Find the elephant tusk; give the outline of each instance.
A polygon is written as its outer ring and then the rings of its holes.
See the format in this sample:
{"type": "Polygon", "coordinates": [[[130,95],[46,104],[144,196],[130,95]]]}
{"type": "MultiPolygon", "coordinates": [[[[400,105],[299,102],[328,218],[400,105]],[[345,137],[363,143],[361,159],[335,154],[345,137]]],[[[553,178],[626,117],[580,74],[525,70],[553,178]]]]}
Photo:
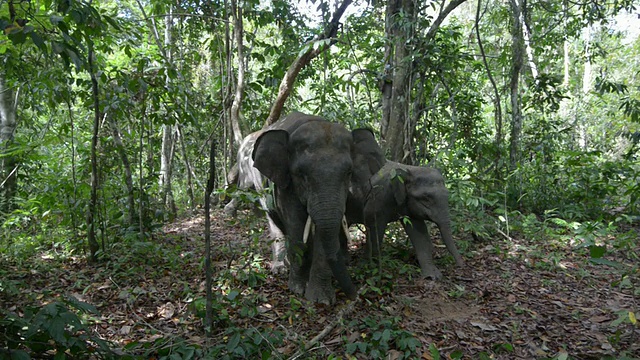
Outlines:
{"type": "Polygon", "coordinates": [[[305,226],[303,236],[303,243],[305,243],[306,244],[308,240],[310,232],[312,231],[313,224],[312,220],[310,216],[308,216],[305,226]]]}
{"type": "Polygon", "coordinates": [[[343,215],[342,222],[342,228],[345,234],[347,241],[347,243],[348,245],[351,239],[350,238],[349,232],[348,225],[346,218],[347,217],[343,215]]]}

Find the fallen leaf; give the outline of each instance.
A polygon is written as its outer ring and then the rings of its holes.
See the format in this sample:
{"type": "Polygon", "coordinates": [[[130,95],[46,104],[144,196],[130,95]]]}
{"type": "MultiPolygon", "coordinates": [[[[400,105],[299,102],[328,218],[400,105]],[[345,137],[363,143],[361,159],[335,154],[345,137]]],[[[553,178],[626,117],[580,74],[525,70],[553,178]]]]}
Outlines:
{"type": "Polygon", "coordinates": [[[478,327],[483,330],[488,331],[494,331],[498,330],[495,326],[479,321],[470,321],[470,324],[474,326],[478,327]]]}

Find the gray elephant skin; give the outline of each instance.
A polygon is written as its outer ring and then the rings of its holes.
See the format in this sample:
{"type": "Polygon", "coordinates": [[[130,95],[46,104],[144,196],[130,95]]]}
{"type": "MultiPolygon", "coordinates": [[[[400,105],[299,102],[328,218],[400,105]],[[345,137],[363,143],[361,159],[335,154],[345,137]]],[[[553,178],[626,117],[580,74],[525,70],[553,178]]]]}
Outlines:
{"type": "Polygon", "coordinates": [[[453,256],[457,265],[461,267],[465,265],[456,247],[452,237],[448,201],[448,193],[441,173],[434,168],[412,166],[388,161],[379,172],[371,178],[371,192],[366,201],[363,212],[364,221],[369,233],[368,237],[371,241],[371,250],[374,255],[378,254],[388,222],[403,219],[402,224],[413,245],[421,270],[422,276],[439,280],[443,276],[433,262],[433,246],[425,220],[430,220],[438,226],[443,240],[448,250],[453,256]]]}
{"type": "Polygon", "coordinates": [[[371,132],[367,129],[357,129],[350,133],[342,124],[330,122],[320,117],[295,112],[269,127],[258,137],[253,152],[254,165],[260,172],[274,183],[275,215],[281,225],[287,241],[287,255],[290,267],[288,285],[294,293],[303,294],[309,300],[327,304],[335,303],[335,291],[332,285],[332,276],[336,279],[343,292],[352,300],[356,295],[356,289],[347,270],[345,255],[340,246],[346,241],[342,236],[342,222],[346,208],[347,196],[353,170],[354,139],[362,132],[371,132]],[[308,217],[313,222],[314,230],[307,243],[302,240],[308,217]]]}
{"type": "Polygon", "coordinates": [[[452,236],[448,200],[448,193],[443,177],[438,170],[427,167],[412,166],[384,160],[383,152],[373,137],[361,136],[355,149],[354,162],[358,164],[354,169],[347,207],[347,220],[349,224],[360,223],[365,225],[367,233],[367,250],[369,257],[378,255],[388,223],[402,219],[402,224],[413,245],[423,276],[438,280],[443,276],[433,262],[433,245],[425,220],[430,220],[438,226],[445,245],[454,258],[457,265],[463,267],[464,263],[456,247],[452,236]],[[384,165],[380,168],[381,160],[384,165]]]}
{"type": "MultiPolygon", "coordinates": [[[[269,229],[269,236],[272,242],[272,252],[271,271],[274,273],[286,273],[284,238],[282,231],[276,224],[273,217],[269,213],[270,209],[269,202],[265,194],[265,187],[266,179],[254,166],[252,155],[256,141],[266,130],[259,130],[246,136],[241,143],[238,150],[236,163],[232,169],[228,180],[229,184],[235,184],[238,189],[246,190],[252,189],[260,193],[259,204],[260,209],[266,213],[269,229]]],[[[239,199],[235,197],[225,205],[224,210],[225,214],[235,217],[239,206],[239,199]]]]}

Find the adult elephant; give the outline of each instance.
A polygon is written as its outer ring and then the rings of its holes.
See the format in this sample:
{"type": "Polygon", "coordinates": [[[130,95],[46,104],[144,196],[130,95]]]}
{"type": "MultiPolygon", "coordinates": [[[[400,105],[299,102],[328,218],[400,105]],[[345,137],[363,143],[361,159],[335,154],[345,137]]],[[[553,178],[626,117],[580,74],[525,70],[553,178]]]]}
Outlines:
{"type": "MultiPolygon", "coordinates": [[[[266,180],[262,174],[254,166],[252,155],[257,139],[263,134],[265,130],[259,130],[246,136],[241,143],[238,150],[236,164],[232,167],[228,181],[231,184],[235,184],[238,189],[246,190],[253,189],[261,195],[258,200],[260,209],[266,213],[271,241],[272,254],[271,269],[272,273],[284,273],[286,270],[285,258],[284,235],[270,212],[271,202],[266,193],[265,186],[266,180]]],[[[230,202],[225,205],[224,212],[229,216],[236,216],[237,210],[239,206],[239,198],[233,197],[230,202]]]]}
{"type": "Polygon", "coordinates": [[[320,117],[295,112],[274,124],[258,137],[253,152],[254,166],[274,183],[275,214],[281,223],[287,242],[287,256],[290,264],[288,286],[294,293],[303,294],[308,300],[329,304],[335,302],[335,292],[332,285],[332,277],[336,278],[341,289],[350,298],[356,298],[356,289],[347,270],[345,257],[341,249],[342,222],[346,207],[347,195],[353,169],[352,153],[355,140],[361,132],[371,132],[365,129],[359,129],[349,132],[343,125],[330,122],[320,117]],[[313,222],[314,229],[311,241],[305,244],[303,240],[307,218],[313,222]]]}
{"type": "Polygon", "coordinates": [[[386,160],[383,166],[371,165],[373,159],[379,164],[382,158],[384,162],[383,152],[374,137],[360,136],[358,146],[355,147],[354,162],[360,164],[354,170],[347,208],[347,219],[349,224],[364,223],[367,231],[367,251],[369,256],[378,256],[388,223],[402,219],[402,224],[413,245],[423,276],[434,279],[440,279],[442,275],[433,262],[433,245],[425,220],[429,220],[436,223],[447,248],[454,258],[458,266],[465,265],[452,239],[448,201],[448,192],[441,174],[438,170],[427,167],[412,166],[386,160]]]}

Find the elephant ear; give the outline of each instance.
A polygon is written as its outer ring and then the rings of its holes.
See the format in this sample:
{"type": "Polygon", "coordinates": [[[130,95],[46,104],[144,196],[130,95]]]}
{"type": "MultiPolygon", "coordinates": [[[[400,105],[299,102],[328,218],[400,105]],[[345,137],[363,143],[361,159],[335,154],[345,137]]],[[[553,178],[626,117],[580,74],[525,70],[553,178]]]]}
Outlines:
{"type": "Polygon", "coordinates": [[[395,200],[398,205],[404,204],[406,202],[407,194],[407,185],[411,180],[412,175],[409,171],[404,169],[399,168],[395,168],[390,171],[389,177],[390,176],[391,185],[395,200]]]}
{"type": "Polygon", "coordinates": [[[276,186],[284,189],[289,186],[290,180],[289,167],[288,144],[289,134],[283,130],[271,130],[264,133],[257,139],[253,150],[252,157],[254,161],[254,167],[258,169],[261,173],[274,182],[276,186]]]}
{"type": "Polygon", "coordinates": [[[375,136],[372,130],[367,128],[360,128],[352,131],[352,135],[354,143],[353,152],[353,157],[354,161],[362,161],[366,162],[370,175],[377,173],[384,165],[386,161],[382,150],[375,138],[375,136]]]}

